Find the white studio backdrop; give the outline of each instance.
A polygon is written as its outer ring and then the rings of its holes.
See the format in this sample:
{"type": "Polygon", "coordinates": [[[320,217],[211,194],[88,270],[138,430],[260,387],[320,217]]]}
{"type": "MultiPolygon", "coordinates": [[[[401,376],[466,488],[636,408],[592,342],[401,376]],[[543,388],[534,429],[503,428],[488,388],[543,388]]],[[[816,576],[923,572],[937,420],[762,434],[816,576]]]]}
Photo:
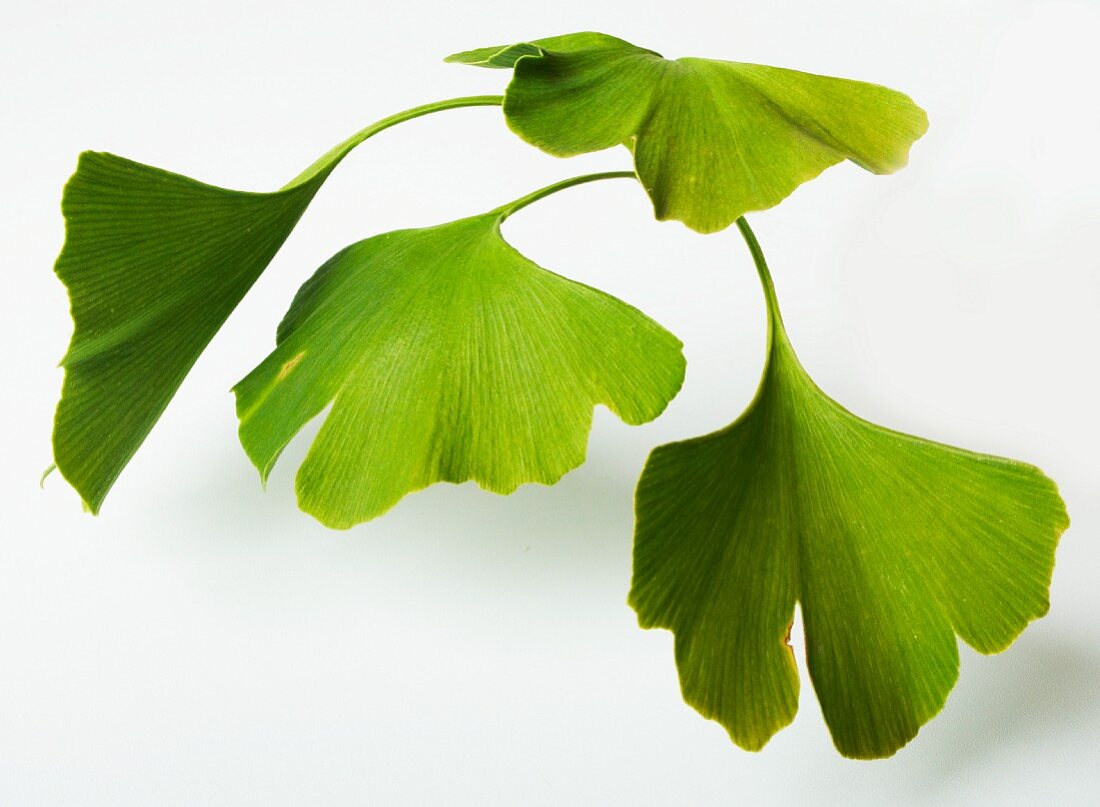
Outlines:
{"type": "Polygon", "coordinates": [[[1094,2],[932,1],[532,3],[6,2],[0,39],[4,195],[0,199],[4,365],[0,553],[0,805],[339,805],[1100,804],[1100,584],[1096,346],[1100,297],[1100,98],[1100,4],[1094,2]],[[327,531],[294,507],[291,478],[313,431],[299,436],[263,491],[237,442],[230,387],[272,348],[275,326],[301,281],[342,245],[386,230],[437,223],[484,210],[566,175],[629,166],[625,150],[556,161],[517,140],[491,108],[441,113],[386,132],[355,152],[329,181],[274,262],[204,355],[96,518],[82,514],[78,498],[56,475],[38,490],[70,327],[65,291],[50,269],[64,237],[59,195],[81,149],[106,150],[231,188],[274,190],[343,136],[382,116],[432,99],[501,91],[507,74],[441,64],[455,50],[592,28],[665,52],[759,62],[884,83],[907,92],[929,111],[932,126],[904,172],[883,179],[845,163],[752,220],[771,262],[793,342],[817,382],[856,413],[895,429],[1036,463],[1059,482],[1073,521],[1059,551],[1050,612],[1001,657],[963,651],[961,678],[943,713],[891,760],[860,764],[835,754],[806,676],[798,719],[758,754],[742,752],[680,700],[669,633],[640,631],[624,599],[629,583],[633,485],[649,448],[729,423],[751,398],[763,360],[764,310],[751,263],[735,231],[707,237],[653,221],[646,197],[626,181],[570,189],[511,218],[505,235],[541,265],[623,297],[683,338],[690,367],[685,389],[659,421],[635,429],[598,410],[586,464],[553,488],[528,487],[509,498],[445,484],[409,497],[387,516],[342,534],[327,531]]]}

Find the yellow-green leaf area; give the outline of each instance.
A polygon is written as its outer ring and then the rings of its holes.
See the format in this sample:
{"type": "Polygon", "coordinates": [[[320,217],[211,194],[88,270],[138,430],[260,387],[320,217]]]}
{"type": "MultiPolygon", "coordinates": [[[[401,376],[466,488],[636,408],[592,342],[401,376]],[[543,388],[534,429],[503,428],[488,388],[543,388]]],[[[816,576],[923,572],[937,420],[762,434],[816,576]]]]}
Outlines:
{"type": "Polygon", "coordinates": [[[528,482],[551,484],[583,462],[594,405],[604,404],[628,424],[640,424],[656,417],[680,389],[685,368],[679,340],[637,310],[607,294],[542,269],[503,240],[499,229],[504,209],[438,226],[387,233],[356,243],[333,256],[300,290],[278,332],[276,349],[235,387],[242,445],[264,478],[293,434],[331,403],[331,408],[295,479],[300,507],[330,527],[346,528],[384,513],[407,494],[435,483],[473,481],[487,490],[505,494],[528,482]]]}
{"type": "Polygon", "coordinates": [[[874,84],[755,64],[694,58],[666,59],[656,53],[603,34],[581,33],[456,54],[449,61],[488,67],[513,67],[514,73],[505,95],[504,110],[509,126],[525,140],[554,155],[565,157],[632,143],[638,176],[652,199],[657,218],[679,220],[701,233],[723,230],[744,213],[775,206],[800,185],[846,158],[875,173],[890,173],[906,165],[910,147],[927,129],[927,115],[905,94],[874,84]]]}

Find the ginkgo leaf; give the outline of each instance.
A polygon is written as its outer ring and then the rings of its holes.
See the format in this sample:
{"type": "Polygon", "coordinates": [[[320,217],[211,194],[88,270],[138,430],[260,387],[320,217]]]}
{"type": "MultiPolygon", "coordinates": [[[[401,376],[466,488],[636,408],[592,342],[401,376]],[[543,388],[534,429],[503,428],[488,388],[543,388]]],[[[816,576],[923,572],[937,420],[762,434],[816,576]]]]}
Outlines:
{"type": "Polygon", "coordinates": [[[659,447],[650,456],[637,489],[634,570],[630,599],[643,627],[663,627],[675,632],[675,652],[684,698],[702,714],[720,722],[738,745],[755,750],[795,717],[799,686],[792,650],[786,643],[796,601],[802,611],[809,673],[836,746],[846,757],[887,757],[915,736],[920,726],[939,711],[959,672],[956,634],[981,653],[1004,650],[1028,623],[1046,613],[1056,544],[1069,521],[1054,483],[1031,465],[960,450],[884,429],[854,416],[824,394],[804,372],[787,338],[768,282],[770,333],[766,367],[755,400],[735,423],[713,434],[659,447]]]}
{"type": "Polygon", "coordinates": [[[878,85],[753,64],[692,58],[671,60],[616,38],[598,33],[580,33],[455,54],[448,61],[487,67],[515,68],[503,106],[508,124],[523,139],[552,154],[565,157],[627,143],[633,148],[637,173],[653,202],[657,219],[676,219],[705,234],[726,228],[745,212],[771,207],[826,168],[847,158],[874,173],[888,173],[905,166],[911,144],[927,131],[927,115],[904,94],[878,85]]]}
{"type": "Polygon", "coordinates": [[[391,125],[438,109],[500,103],[496,95],[429,104],[378,122],[333,148],[279,192],[252,193],[223,189],[106,153],[83,152],[62,196],[67,236],[54,270],[69,291],[74,330],[63,364],[65,377],[54,423],[53,446],[57,469],[76,488],[91,512],[97,512],[113,483],[148,434],[200,353],[269,263],[331,171],[356,145],[391,125]]]}
{"type": "Polygon", "coordinates": [[[608,295],[539,268],[501,238],[500,222],[517,207],[509,207],[434,227],[386,233],[352,245],[335,255],[302,287],[278,331],[276,349],[235,387],[242,445],[264,478],[297,430],[331,403],[332,407],[296,478],[299,506],[330,527],[346,528],[384,513],[406,494],[437,482],[474,481],[487,490],[507,494],[528,481],[551,484],[583,461],[594,405],[603,403],[627,423],[638,424],[655,418],[679,390],[685,371],[680,341],[632,307],[608,295]]]}

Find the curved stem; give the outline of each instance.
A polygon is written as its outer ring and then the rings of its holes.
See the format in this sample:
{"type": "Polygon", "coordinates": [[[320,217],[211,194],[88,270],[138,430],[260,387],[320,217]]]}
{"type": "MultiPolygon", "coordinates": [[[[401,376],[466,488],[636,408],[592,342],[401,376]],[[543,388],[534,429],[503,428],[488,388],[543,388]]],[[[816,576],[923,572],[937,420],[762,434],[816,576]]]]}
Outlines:
{"type": "Polygon", "coordinates": [[[463,107],[486,106],[500,106],[504,96],[496,95],[462,97],[429,103],[400,112],[373,123],[335,146],[319,158],[305,170],[284,186],[281,190],[287,190],[329,171],[354,148],[370,137],[395,125],[435,112],[463,107]]]}
{"type": "Polygon", "coordinates": [[[771,275],[761,247],[746,219],[742,216],[735,221],[750,251],[761,282],[770,319],[774,318],[778,324],[782,325],[782,319],[771,275]]]}
{"type": "Polygon", "coordinates": [[[764,293],[768,316],[768,342],[770,346],[776,338],[786,341],[786,336],[782,318],[772,278],[761,247],[746,219],[743,216],[737,219],[736,224],[744,239],[752,256],[764,293]]]}
{"type": "Polygon", "coordinates": [[[636,174],[632,171],[611,171],[578,176],[560,181],[535,191],[497,209],[503,220],[519,210],[545,197],[564,189],[586,183],[605,179],[620,178],[636,178],[636,174]]]}

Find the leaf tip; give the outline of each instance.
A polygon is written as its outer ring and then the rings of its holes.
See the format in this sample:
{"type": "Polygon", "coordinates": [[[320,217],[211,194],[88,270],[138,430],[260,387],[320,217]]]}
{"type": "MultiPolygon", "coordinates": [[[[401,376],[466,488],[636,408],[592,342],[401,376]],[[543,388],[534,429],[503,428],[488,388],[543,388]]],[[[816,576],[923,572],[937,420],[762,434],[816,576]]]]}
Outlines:
{"type": "Polygon", "coordinates": [[[50,463],[44,470],[41,475],[39,481],[39,488],[44,489],[47,478],[57,469],[56,463],[50,463]]]}

